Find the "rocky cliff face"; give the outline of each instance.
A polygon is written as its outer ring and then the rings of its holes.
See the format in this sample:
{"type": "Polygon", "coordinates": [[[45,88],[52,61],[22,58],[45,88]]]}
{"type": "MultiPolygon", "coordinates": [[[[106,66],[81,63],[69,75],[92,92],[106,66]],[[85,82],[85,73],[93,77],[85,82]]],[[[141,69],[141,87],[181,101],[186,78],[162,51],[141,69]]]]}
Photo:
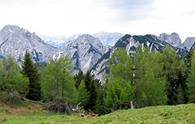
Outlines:
{"type": "Polygon", "coordinates": [[[166,42],[175,47],[183,47],[182,42],[178,34],[176,33],[169,34],[163,33],[161,35],[160,33],[159,39],[166,42]]]}
{"type": "MultiPolygon", "coordinates": [[[[103,35],[96,36],[97,38],[91,35],[85,34],[75,35],[72,39],[65,42],[61,41],[59,42],[63,42],[63,45],[56,47],[48,44],[43,40],[34,33],[29,32],[29,31],[14,25],[6,25],[0,32],[0,58],[3,58],[9,55],[13,57],[19,62],[23,61],[24,54],[28,50],[32,55],[33,60],[36,62],[47,62],[49,58],[58,58],[66,55],[70,57],[73,63],[73,68],[72,70],[74,75],[81,69],[84,73],[91,69],[91,72],[96,78],[101,80],[101,81],[105,82],[106,76],[108,72],[108,68],[107,68],[109,60],[114,52],[119,48],[125,48],[128,53],[131,54],[137,53],[136,52],[137,47],[142,47],[140,48],[146,47],[152,51],[161,51],[167,46],[173,47],[176,50],[177,54],[181,56],[186,54],[187,50],[181,44],[181,40],[178,35],[179,34],[173,33],[170,35],[162,34],[158,37],[151,35],[136,35],[132,36],[127,34],[118,40],[113,47],[108,47],[110,42],[111,43],[115,42],[121,35],[115,34],[104,33],[103,35]],[[103,45],[102,42],[107,42],[103,45]],[[107,41],[100,41],[105,40],[107,41]]],[[[187,38],[184,44],[184,46],[188,48],[188,50],[193,46],[195,49],[195,38],[187,38]]]]}
{"type": "Polygon", "coordinates": [[[106,77],[108,73],[108,64],[109,60],[112,56],[113,53],[119,48],[125,48],[126,50],[129,54],[133,54],[136,53],[136,49],[139,47],[143,48],[144,47],[148,48],[151,51],[161,51],[167,46],[173,47],[177,52],[180,55],[182,55],[186,53],[187,51],[186,49],[182,49],[180,48],[174,47],[169,44],[168,43],[161,40],[157,37],[153,35],[143,35],[145,36],[137,35],[133,36],[129,35],[125,35],[125,36],[118,40],[118,42],[101,57],[98,61],[93,67],[91,71],[91,72],[96,78],[102,80],[100,81],[105,82],[106,77]]]}
{"type": "Polygon", "coordinates": [[[69,38],[63,37],[62,38],[56,37],[52,37],[40,35],[39,37],[45,42],[50,45],[58,48],[59,49],[63,47],[65,43],[66,45],[69,40],[67,39],[69,38]]]}
{"type": "Polygon", "coordinates": [[[104,46],[114,46],[115,43],[123,36],[124,36],[124,34],[115,32],[111,33],[113,32],[108,33],[110,32],[100,32],[93,35],[93,36],[97,38],[101,41],[104,46]]]}
{"type": "Polygon", "coordinates": [[[195,50],[195,43],[194,43],[191,48],[193,50],[195,50]]]}
{"type": "Polygon", "coordinates": [[[32,55],[34,61],[37,62],[47,62],[49,58],[58,58],[61,56],[66,55],[70,56],[73,62],[73,72],[76,73],[80,70],[84,71],[85,72],[91,69],[93,65],[97,62],[100,57],[105,53],[106,49],[102,44],[100,40],[90,35],[82,35],[77,37],[77,38],[70,41],[66,42],[62,48],[58,48],[48,44],[40,38],[37,35],[17,26],[11,25],[6,25],[0,32],[0,57],[5,57],[9,55],[13,57],[19,62],[23,61],[23,57],[24,57],[26,51],[29,51],[32,55]]]}
{"type": "Polygon", "coordinates": [[[54,47],[47,44],[42,40],[34,33],[32,33],[24,29],[17,26],[11,25],[6,25],[0,32],[0,56],[5,57],[9,55],[10,55],[13,57],[18,61],[22,61],[24,55],[26,51],[32,52],[31,53],[34,61],[39,62],[44,62],[48,60],[48,58],[53,56],[58,50],[54,47]]]}
{"type": "Polygon", "coordinates": [[[73,72],[76,73],[80,70],[82,70],[84,73],[91,69],[92,67],[105,52],[106,50],[106,48],[104,47],[99,39],[93,37],[93,36],[86,34],[87,35],[82,35],[77,38],[74,40],[69,42],[65,47],[64,54],[70,56],[73,62],[73,72]]]}
{"type": "Polygon", "coordinates": [[[193,45],[194,43],[195,45],[195,37],[189,37],[183,42],[185,43],[183,43],[185,47],[189,50],[190,50],[193,45]]]}

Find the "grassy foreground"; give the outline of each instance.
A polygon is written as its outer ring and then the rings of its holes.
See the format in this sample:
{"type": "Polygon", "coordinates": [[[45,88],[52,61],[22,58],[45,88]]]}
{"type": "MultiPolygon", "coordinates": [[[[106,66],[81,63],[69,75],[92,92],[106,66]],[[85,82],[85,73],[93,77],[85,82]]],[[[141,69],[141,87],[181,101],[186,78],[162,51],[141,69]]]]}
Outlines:
{"type": "Polygon", "coordinates": [[[60,114],[44,112],[37,107],[33,110],[32,109],[27,107],[29,111],[21,109],[20,109],[16,111],[14,109],[10,110],[9,109],[8,107],[5,111],[5,109],[2,109],[2,104],[0,107],[0,124],[108,124],[160,124],[195,124],[195,104],[188,104],[188,105],[166,106],[148,107],[139,109],[129,110],[122,110],[114,112],[110,114],[94,118],[82,118],[77,115],[71,115],[71,116],[60,114]]]}

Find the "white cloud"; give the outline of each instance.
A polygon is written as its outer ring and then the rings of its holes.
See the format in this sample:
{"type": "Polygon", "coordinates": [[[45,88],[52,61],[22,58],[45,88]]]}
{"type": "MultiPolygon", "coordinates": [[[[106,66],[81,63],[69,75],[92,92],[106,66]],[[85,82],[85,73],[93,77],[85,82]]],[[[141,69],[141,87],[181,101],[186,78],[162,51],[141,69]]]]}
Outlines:
{"type": "Polygon", "coordinates": [[[145,19],[136,21],[129,21],[130,27],[132,27],[132,31],[136,33],[144,33],[142,34],[149,32],[147,33],[159,34],[163,32],[164,32],[168,33],[175,32],[179,33],[183,41],[186,37],[191,36],[195,36],[195,31],[193,27],[194,27],[195,23],[195,10],[194,5],[195,7],[195,1],[191,0],[154,0],[152,6],[152,8],[149,13],[148,11],[145,19]]]}
{"type": "MultiPolygon", "coordinates": [[[[7,24],[15,24],[26,28],[32,31],[34,31],[42,34],[51,35],[70,35],[75,33],[84,32],[88,33],[106,29],[110,27],[111,27],[111,23],[112,17],[114,14],[108,9],[104,7],[99,7],[93,6],[90,0],[56,0],[56,2],[45,2],[45,4],[44,5],[42,0],[41,4],[36,3],[39,2],[36,0],[34,4],[30,5],[29,4],[29,3],[18,4],[11,3],[13,4],[0,4],[0,12],[1,18],[0,23],[1,27],[7,24]]],[[[25,0],[20,0],[21,2],[25,0]]]]}
{"type": "Polygon", "coordinates": [[[16,0],[1,0],[0,3],[0,28],[7,24],[15,24],[40,34],[53,36],[56,35],[71,35],[77,33],[94,33],[100,31],[115,31],[133,34],[144,34],[148,33],[157,34],[164,32],[169,33],[174,32],[178,32],[182,36],[182,40],[188,36],[195,36],[195,31],[193,28],[195,21],[195,1],[193,0],[137,0],[135,3],[135,0],[108,0],[105,2],[107,0],[16,0]]]}

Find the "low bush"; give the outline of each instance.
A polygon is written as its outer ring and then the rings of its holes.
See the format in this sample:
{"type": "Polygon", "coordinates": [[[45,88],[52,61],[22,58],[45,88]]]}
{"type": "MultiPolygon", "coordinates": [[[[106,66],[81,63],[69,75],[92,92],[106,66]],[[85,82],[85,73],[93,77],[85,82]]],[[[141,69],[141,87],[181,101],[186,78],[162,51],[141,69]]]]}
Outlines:
{"type": "Polygon", "coordinates": [[[11,92],[5,91],[7,92],[1,92],[0,95],[0,100],[5,103],[8,104],[12,105],[16,105],[21,103],[22,98],[19,93],[15,91],[11,92]]]}

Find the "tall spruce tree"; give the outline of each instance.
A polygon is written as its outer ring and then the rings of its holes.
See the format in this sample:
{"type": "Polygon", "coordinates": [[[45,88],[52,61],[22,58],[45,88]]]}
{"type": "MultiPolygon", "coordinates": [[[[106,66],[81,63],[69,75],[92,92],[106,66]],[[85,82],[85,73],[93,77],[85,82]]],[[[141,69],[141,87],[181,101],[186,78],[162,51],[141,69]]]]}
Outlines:
{"type": "Polygon", "coordinates": [[[84,106],[84,108],[87,108],[86,104],[87,106],[89,99],[89,93],[86,88],[85,85],[84,81],[82,80],[77,90],[78,90],[78,94],[77,103],[81,105],[82,106],[84,106]]]}
{"type": "Polygon", "coordinates": [[[83,81],[84,76],[82,71],[78,71],[80,72],[78,74],[74,76],[75,83],[75,87],[78,89],[80,84],[81,84],[82,79],[83,81]]]}
{"type": "Polygon", "coordinates": [[[187,80],[189,73],[189,72],[186,62],[182,61],[184,60],[182,59],[177,61],[180,63],[178,63],[177,76],[177,82],[176,80],[178,87],[177,85],[178,89],[178,103],[183,104],[188,102],[188,91],[187,80]]]}
{"type": "Polygon", "coordinates": [[[90,74],[90,71],[88,71],[85,75],[84,80],[86,91],[88,92],[89,96],[89,97],[88,101],[87,101],[85,106],[83,107],[87,110],[89,110],[94,111],[95,109],[97,97],[96,82],[90,74]]]}
{"type": "Polygon", "coordinates": [[[96,111],[95,109],[96,113],[98,113],[100,115],[105,114],[109,112],[105,105],[104,96],[105,98],[105,93],[104,86],[100,84],[100,83],[97,79],[98,84],[97,85],[97,96],[96,107],[96,111]]]}
{"type": "Polygon", "coordinates": [[[173,105],[178,104],[178,86],[179,88],[178,79],[178,72],[180,68],[180,64],[177,57],[175,50],[169,47],[166,47],[163,52],[163,56],[162,60],[163,64],[163,73],[166,79],[166,87],[167,103],[169,105],[173,105]]]}
{"type": "Polygon", "coordinates": [[[194,103],[195,103],[195,51],[193,51],[191,64],[189,78],[188,76],[187,82],[188,80],[187,84],[189,89],[189,102],[194,103]]]}
{"type": "Polygon", "coordinates": [[[179,73],[181,73],[179,77],[181,77],[178,79],[182,80],[179,82],[181,82],[180,84],[181,86],[182,96],[181,100],[182,98],[182,102],[180,103],[188,103],[189,99],[189,94],[190,96],[189,91],[189,85],[188,87],[189,79],[188,81],[189,77],[190,76],[191,76],[192,59],[193,55],[193,51],[192,48],[184,58],[183,67],[182,71],[179,73]]]}
{"type": "Polygon", "coordinates": [[[32,58],[29,52],[27,51],[26,51],[24,59],[24,62],[22,68],[23,66],[23,73],[29,80],[29,85],[28,89],[29,89],[28,93],[26,97],[29,99],[34,100],[36,101],[41,99],[41,92],[40,79],[40,75],[38,71],[37,65],[33,63],[32,58]]]}

